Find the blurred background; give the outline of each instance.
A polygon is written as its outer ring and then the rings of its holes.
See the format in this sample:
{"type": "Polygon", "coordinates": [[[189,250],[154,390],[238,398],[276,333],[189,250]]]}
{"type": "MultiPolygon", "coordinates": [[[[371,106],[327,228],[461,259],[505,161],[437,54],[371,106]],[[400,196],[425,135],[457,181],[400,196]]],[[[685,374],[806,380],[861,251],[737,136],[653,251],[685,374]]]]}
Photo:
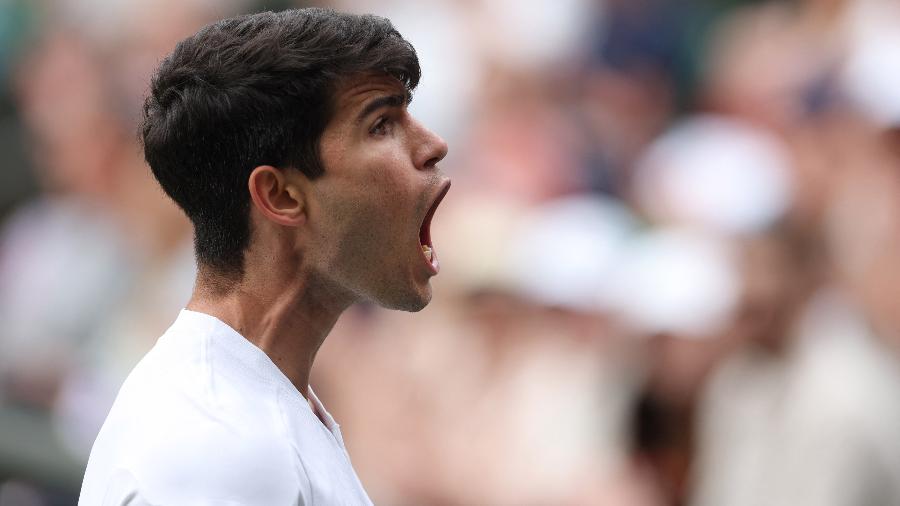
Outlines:
{"type": "MultiPolygon", "coordinates": [[[[388,16],[419,51],[424,74],[412,112],[448,140],[452,150],[442,166],[455,182],[434,221],[433,236],[442,265],[431,306],[415,316],[361,305],[346,313],[320,352],[311,383],[341,424],[355,466],[376,505],[900,506],[900,4],[894,0],[428,0],[338,0],[314,4],[388,16]]],[[[308,5],[288,0],[0,0],[0,506],[75,505],[89,449],[124,377],[188,301],[194,277],[190,224],[157,188],[138,148],[136,126],[149,75],[177,41],[211,21],[243,12],[308,5]]]]}

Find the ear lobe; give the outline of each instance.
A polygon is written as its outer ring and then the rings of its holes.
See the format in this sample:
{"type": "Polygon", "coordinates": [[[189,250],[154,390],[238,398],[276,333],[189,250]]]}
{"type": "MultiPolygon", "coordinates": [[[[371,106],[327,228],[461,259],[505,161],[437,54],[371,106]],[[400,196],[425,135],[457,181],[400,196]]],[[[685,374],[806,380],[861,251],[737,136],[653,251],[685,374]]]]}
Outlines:
{"type": "Polygon", "coordinates": [[[287,178],[280,169],[266,165],[255,167],[248,179],[248,189],[254,206],[268,219],[279,224],[287,226],[298,226],[306,219],[305,197],[299,187],[287,178]]]}

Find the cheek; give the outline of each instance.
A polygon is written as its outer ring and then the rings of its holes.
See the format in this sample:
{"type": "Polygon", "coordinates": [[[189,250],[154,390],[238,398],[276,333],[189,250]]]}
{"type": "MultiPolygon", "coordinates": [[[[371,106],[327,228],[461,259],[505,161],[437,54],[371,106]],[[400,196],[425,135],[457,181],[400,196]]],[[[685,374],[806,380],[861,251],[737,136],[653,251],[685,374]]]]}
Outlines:
{"type": "Polygon", "coordinates": [[[409,159],[403,155],[402,150],[397,147],[385,145],[375,148],[359,161],[359,167],[365,167],[364,174],[370,184],[375,184],[381,186],[386,186],[395,185],[402,182],[411,169],[409,159]]]}
{"type": "Polygon", "coordinates": [[[373,265],[391,261],[395,255],[385,255],[393,244],[400,242],[403,218],[402,198],[398,198],[396,186],[378,178],[373,178],[365,184],[336,196],[328,207],[328,227],[322,231],[322,243],[333,245],[326,253],[335,267],[343,271],[349,270],[357,275],[363,270],[373,265]]]}
{"type": "Polygon", "coordinates": [[[411,167],[409,159],[399,154],[397,149],[391,149],[379,154],[359,166],[364,168],[361,192],[364,194],[361,198],[371,203],[372,207],[378,209],[380,213],[391,217],[398,214],[397,218],[402,218],[412,213],[421,193],[415,169],[411,167]]]}
{"type": "Polygon", "coordinates": [[[353,155],[345,151],[332,167],[342,172],[339,178],[332,181],[322,194],[322,204],[330,229],[321,230],[322,234],[335,234],[329,242],[339,241],[338,251],[331,252],[338,255],[343,251],[365,248],[371,250],[376,248],[383,249],[384,245],[378,243],[402,241],[404,235],[414,234],[418,224],[411,223],[419,210],[422,191],[417,175],[409,160],[396,145],[386,144],[368,146],[365,151],[359,150],[353,155]]]}

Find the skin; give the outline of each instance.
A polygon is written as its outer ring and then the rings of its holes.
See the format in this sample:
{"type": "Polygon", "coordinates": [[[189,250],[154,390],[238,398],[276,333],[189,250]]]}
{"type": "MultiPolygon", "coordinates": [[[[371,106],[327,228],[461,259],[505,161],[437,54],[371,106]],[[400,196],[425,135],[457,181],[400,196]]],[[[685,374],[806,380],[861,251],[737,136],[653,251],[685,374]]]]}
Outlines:
{"type": "Polygon", "coordinates": [[[201,267],[188,309],[216,316],[263,350],[306,398],[310,371],[318,349],[343,311],[356,302],[367,299],[387,308],[418,311],[431,301],[430,278],[437,273],[423,256],[418,232],[430,208],[451,183],[436,166],[447,153],[446,142],[416,121],[407,111],[407,94],[400,82],[387,76],[368,76],[347,81],[335,95],[335,113],[320,139],[320,152],[325,174],[311,182],[298,170],[282,170],[269,166],[256,167],[247,181],[252,201],[250,217],[253,232],[244,259],[244,273],[240,280],[227,283],[201,267]]]}

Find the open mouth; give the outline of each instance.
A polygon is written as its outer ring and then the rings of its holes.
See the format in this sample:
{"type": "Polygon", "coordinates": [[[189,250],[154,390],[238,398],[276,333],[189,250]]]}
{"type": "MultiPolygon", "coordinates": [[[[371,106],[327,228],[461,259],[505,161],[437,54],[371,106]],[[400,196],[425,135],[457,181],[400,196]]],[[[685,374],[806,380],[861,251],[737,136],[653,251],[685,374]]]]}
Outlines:
{"type": "Polygon", "coordinates": [[[450,182],[448,181],[438,195],[426,215],[420,228],[419,235],[420,246],[426,261],[437,271],[439,266],[436,253],[432,241],[430,230],[431,222],[435,212],[441,202],[449,190],[450,186],[450,182]]]}

